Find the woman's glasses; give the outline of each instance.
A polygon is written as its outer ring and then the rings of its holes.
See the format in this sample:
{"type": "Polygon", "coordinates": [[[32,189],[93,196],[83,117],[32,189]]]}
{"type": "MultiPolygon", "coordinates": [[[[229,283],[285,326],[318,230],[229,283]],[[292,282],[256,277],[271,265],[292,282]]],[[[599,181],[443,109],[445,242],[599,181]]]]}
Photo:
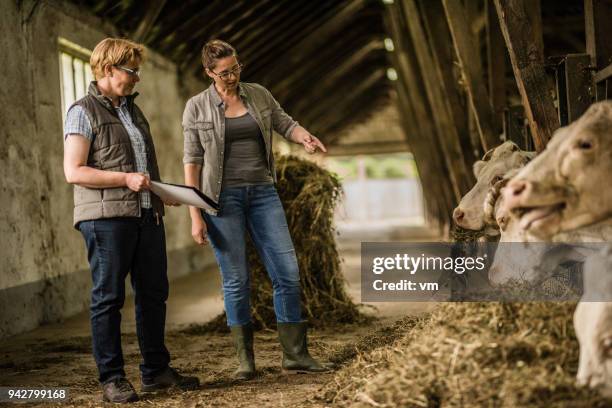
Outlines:
{"type": "Polygon", "coordinates": [[[211,72],[224,81],[228,79],[230,75],[232,75],[236,76],[240,73],[241,73],[244,67],[244,65],[243,64],[239,64],[235,66],[232,69],[218,73],[215,72],[211,70],[211,72]]]}

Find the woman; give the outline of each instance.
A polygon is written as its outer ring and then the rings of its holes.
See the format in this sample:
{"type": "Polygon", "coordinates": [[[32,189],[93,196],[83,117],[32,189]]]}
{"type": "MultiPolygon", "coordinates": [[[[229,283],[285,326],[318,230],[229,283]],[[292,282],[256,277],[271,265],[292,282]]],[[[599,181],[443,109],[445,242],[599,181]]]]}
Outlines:
{"type": "Polygon", "coordinates": [[[74,186],[74,223],[85,239],[93,282],[91,305],[91,316],[93,351],[103,391],[103,401],[127,402],[139,399],[132,385],[126,378],[120,333],[121,311],[125,297],[125,278],[129,272],[134,291],[137,335],[143,360],[140,366],[143,391],[151,391],[176,385],[184,390],[198,388],[199,379],[183,376],[169,366],[170,356],[164,342],[164,334],[168,288],[165,234],[163,222],[164,206],[160,199],[149,191],[151,181],[160,179],[155,151],[147,120],[134,101],[138,93],[132,93],[140,78],[140,66],[144,56],[144,49],[141,45],[122,39],[106,38],[95,47],[90,62],[96,81],[91,82],[87,95],[74,103],[67,113],[64,138],[64,169],[66,180],[74,186]]]}
{"type": "Polygon", "coordinates": [[[187,185],[198,187],[207,195],[219,201],[220,212],[208,211],[203,213],[195,207],[190,208],[193,238],[201,246],[211,241],[222,276],[227,323],[230,327],[240,364],[235,373],[236,379],[251,379],[255,373],[250,301],[249,273],[246,250],[245,233],[249,233],[272,281],[274,306],[280,342],[283,350],[283,369],[292,371],[319,372],[328,370],[309,355],[306,340],[306,323],[302,320],[300,300],[300,284],[297,260],[282,206],[274,185],[276,179],[272,149],[272,134],[274,130],[292,142],[302,144],[307,152],[326,151],[324,145],[283,111],[267,89],[257,84],[240,82],[241,65],[235,50],[230,44],[214,39],[203,46],[202,61],[205,72],[213,81],[209,88],[188,101],[183,115],[185,180],[187,185]]]}

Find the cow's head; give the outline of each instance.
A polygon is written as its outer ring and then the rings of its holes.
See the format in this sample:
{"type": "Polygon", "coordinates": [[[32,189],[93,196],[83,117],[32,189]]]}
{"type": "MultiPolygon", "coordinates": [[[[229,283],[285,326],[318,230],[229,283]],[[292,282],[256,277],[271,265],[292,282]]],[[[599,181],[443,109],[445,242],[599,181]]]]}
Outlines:
{"type": "Polygon", "coordinates": [[[453,218],[456,224],[463,228],[471,230],[480,230],[485,227],[485,222],[483,208],[483,204],[486,195],[490,188],[498,182],[503,179],[508,172],[523,166],[533,157],[534,153],[522,151],[514,142],[508,141],[489,151],[484,155],[483,159],[476,162],[473,167],[474,174],[477,181],[473,188],[463,197],[453,213],[453,218]]]}
{"type": "MultiPolygon", "coordinates": [[[[566,247],[549,245],[534,242],[534,238],[528,235],[520,227],[519,221],[510,215],[504,204],[504,193],[508,180],[520,171],[518,169],[508,173],[507,177],[496,183],[489,191],[485,199],[484,209],[486,224],[499,228],[500,238],[491,266],[488,272],[489,282],[494,286],[504,285],[512,282],[534,284],[540,283],[552,276],[563,262],[582,260],[583,258],[579,253],[566,247]]],[[[572,242],[577,241],[578,236],[558,236],[561,242],[567,241],[572,242]]]]}
{"type": "Polygon", "coordinates": [[[544,151],[520,171],[508,184],[504,194],[505,208],[519,219],[520,226],[528,233],[542,239],[547,239],[559,232],[573,230],[606,219],[612,215],[612,191],[610,180],[612,176],[612,101],[604,101],[592,105],[582,117],[572,124],[557,131],[544,151]]]}

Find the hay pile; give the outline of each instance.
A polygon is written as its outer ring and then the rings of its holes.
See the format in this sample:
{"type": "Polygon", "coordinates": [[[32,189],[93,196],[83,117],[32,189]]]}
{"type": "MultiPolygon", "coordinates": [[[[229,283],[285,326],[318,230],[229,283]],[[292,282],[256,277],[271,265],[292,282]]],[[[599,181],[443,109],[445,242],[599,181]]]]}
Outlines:
{"type": "MultiPolygon", "coordinates": [[[[351,300],[346,293],[340,267],[340,258],[335,244],[333,221],[334,209],[342,193],[341,184],[336,176],[312,162],[293,156],[281,156],[277,161],[276,166],[278,179],[277,189],[285,211],[290,232],[296,251],[301,278],[303,318],[308,320],[310,325],[317,327],[328,327],[333,324],[366,322],[368,319],[351,300]]],[[[249,241],[248,258],[251,271],[251,301],[253,321],[256,328],[275,328],[276,322],[273,306],[271,282],[253,245],[249,241]]],[[[212,330],[227,331],[224,313],[202,327],[192,327],[186,330],[193,334],[212,330]]]]}
{"type": "Polygon", "coordinates": [[[569,303],[524,303],[520,304],[476,303],[444,304],[434,310],[428,319],[422,320],[393,345],[359,355],[354,363],[338,372],[333,380],[320,391],[318,398],[335,406],[392,407],[569,407],[609,407],[611,403],[590,390],[576,387],[574,382],[578,361],[579,347],[573,331],[572,316],[575,304],[569,303]]]}

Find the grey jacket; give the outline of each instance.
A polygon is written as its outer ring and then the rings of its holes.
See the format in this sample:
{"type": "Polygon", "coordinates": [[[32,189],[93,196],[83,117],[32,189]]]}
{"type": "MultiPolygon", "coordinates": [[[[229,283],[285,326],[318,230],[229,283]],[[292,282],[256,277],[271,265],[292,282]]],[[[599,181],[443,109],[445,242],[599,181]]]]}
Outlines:
{"type": "MultiPolygon", "coordinates": [[[[182,123],[184,136],[184,164],[192,163],[202,165],[200,180],[200,190],[209,197],[218,202],[222,184],[225,141],[225,107],[223,102],[215,88],[213,83],[209,88],[188,100],[184,111],[182,123]]],[[[239,94],[248,111],[258,124],[264,139],[268,167],[276,182],[276,177],[272,147],[273,130],[288,139],[298,123],[285,112],[267,89],[258,84],[240,82],[239,87],[239,94]]],[[[214,210],[206,210],[210,215],[217,215],[214,210]]]]}

